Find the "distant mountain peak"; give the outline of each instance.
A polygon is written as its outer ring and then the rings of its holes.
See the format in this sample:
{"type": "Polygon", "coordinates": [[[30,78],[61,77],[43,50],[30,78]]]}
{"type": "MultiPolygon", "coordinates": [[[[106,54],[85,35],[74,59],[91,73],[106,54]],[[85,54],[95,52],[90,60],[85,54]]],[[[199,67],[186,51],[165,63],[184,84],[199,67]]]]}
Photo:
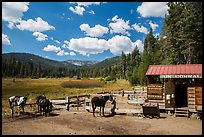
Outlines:
{"type": "Polygon", "coordinates": [[[97,61],[89,61],[75,60],[67,60],[66,62],[70,63],[77,66],[91,66],[99,62],[97,61]]]}

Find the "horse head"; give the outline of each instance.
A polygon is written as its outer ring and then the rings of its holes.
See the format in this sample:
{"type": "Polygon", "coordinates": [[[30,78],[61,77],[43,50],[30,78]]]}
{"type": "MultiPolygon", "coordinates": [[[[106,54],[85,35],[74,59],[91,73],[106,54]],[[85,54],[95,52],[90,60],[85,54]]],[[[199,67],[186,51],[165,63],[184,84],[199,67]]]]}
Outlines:
{"type": "Polygon", "coordinates": [[[53,107],[52,102],[49,102],[48,108],[48,112],[51,112],[53,107]]]}
{"type": "Polygon", "coordinates": [[[109,98],[110,101],[113,101],[113,95],[110,95],[109,98]]]}

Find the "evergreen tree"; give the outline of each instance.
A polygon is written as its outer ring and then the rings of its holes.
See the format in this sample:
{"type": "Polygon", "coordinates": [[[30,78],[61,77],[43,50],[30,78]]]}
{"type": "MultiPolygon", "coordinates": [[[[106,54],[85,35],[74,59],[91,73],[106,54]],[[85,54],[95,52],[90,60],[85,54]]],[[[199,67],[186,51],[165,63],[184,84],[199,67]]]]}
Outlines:
{"type": "Polygon", "coordinates": [[[167,57],[172,59],[169,59],[171,64],[185,64],[198,63],[202,63],[202,58],[201,60],[202,52],[201,53],[202,45],[202,2],[170,2],[168,3],[169,9],[169,15],[166,16],[165,21],[167,33],[167,48],[171,51],[166,53],[168,53],[169,57],[167,57]]]}
{"type": "Polygon", "coordinates": [[[126,56],[124,52],[122,52],[121,61],[121,68],[122,68],[121,72],[122,70],[121,74],[121,78],[124,79],[125,79],[125,73],[127,69],[126,58],[126,56]]]}

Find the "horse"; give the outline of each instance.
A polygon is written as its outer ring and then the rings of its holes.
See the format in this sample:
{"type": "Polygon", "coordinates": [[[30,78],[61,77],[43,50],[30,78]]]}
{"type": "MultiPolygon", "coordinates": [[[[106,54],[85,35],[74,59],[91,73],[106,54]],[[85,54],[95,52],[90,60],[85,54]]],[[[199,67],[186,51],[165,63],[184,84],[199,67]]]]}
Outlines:
{"type": "Polygon", "coordinates": [[[46,99],[46,96],[44,95],[38,95],[40,96],[36,97],[36,103],[38,106],[38,112],[40,112],[40,102],[44,99],[46,99]]]}
{"type": "Polygon", "coordinates": [[[104,96],[96,96],[91,99],[91,102],[93,111],[93,115],[95,118],[95,114],[94,113],[97,106],[101,107],[100,108],[100,117],[101,115],[101,109],[102,107],[102,112],[104,117],[104,111],[105,105],[108,100],[113,101],[113,99],[112,95],[106,95],[104,96]]]}
{"type": "Polygon", "coordinates": [[[50,99],[44,99],[40,101],[39,104],[40,109],[40,113],[44,113],[41,115],[46,116],[47,116],[47,114],[51,112],[53,107],[52,103],[48,100],[50,99]]]}
{"type": "Polygon", "coordinates": [[[10,97],[9,98],[9,103],[12,117],[13,119],[14,111],[14,107],[17,106],[18,106],[18,115],[20,115],[20,108],[22,108],[24,114],[24,106],[26,105],[27,97],[23,96],[12,96],[10,97]]]}

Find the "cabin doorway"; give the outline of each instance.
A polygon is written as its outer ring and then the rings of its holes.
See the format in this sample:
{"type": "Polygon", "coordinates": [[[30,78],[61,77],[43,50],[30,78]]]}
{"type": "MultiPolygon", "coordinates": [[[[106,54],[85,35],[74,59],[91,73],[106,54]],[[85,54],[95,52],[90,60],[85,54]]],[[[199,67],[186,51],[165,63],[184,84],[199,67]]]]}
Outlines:
{"type": "Polygon", "coordinates": [[[178,84],[176,85],[175,86],[175,107],[178,108],[183,107],[187,107],[188,106],[187,103],[187,84],[178,84]]]}

